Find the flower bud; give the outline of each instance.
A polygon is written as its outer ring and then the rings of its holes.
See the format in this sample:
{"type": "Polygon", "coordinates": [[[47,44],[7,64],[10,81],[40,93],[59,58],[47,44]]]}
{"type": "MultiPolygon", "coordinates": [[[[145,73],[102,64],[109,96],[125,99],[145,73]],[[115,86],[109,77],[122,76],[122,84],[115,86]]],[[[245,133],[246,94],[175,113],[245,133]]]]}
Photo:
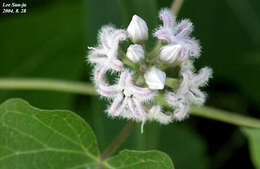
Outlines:
{"type": "Polygon", "coordinates": [[[167,45],[161,48],[160,55],[160,60],[167,62],[172,63],[179,57],[181,53],[182,47],[180,44],[169,44],[171,45],[167,45]]]}
{"type": "Polygon", "coordinates": [[[149,88],[152,89],[163,89],[165,84],[166,76],[165,72],[164,72],[157,68],[153,66],[153,67],[148,70],[144,75],[145,81],[149,88]]]}
{"type": "Polygon", "coordinates": [[[126,56],[133,62],[136,63],[140,61],[142,59],[144,59],[144,51],[141,45],[135,44],[134,45],[130,45],[127,50],[126,56]]]}
{"type": "Polygon", "coordinates": [[[148,38],[148,28],[146,23],[143,19],[136,15],[135,14],[132,18],[132,19],[127,29],[127,31],[133,43],[141,43],[147,40],[148,38]]]}

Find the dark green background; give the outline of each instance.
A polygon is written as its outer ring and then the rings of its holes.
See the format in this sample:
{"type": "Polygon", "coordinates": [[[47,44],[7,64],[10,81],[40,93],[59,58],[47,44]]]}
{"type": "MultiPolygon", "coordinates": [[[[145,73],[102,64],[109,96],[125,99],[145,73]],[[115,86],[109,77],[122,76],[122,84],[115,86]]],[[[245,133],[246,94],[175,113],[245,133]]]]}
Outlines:
{"type": "MultiPolygon", "coordinates": [[[[127,27],[132,15],[136,14],[145,19],[149,26],[150,34],[160,22],[157,16],[158,9],[170,6],[171,0],[91,0],[63,1],[59,0],[51,1],[46,0],[18,1],[7,0],[4,2],[24,2],[28,5],[26,14],[0,14],[0,78],[7,77],[38,77],[90,82],[91,76],[91,66],[86,63],[87,47],[95,45],[97,32],[102,25],[111,23],[121,28],[127,27]]],[[[203,48],[201,57],[196,62],[197,68],[208,66],[213,67],[214,77],[205,89],[208,93],[208,105],[260,118],[260,0],[186,0],[183,5],[178,18],[190,18],[195,26],[194,36],[199,39],[203,48]]],[[[158,149],[170,155],[177,169],[204,169],[253,168],[249,155],[247,141],[238,128],[227,124],[191,116],[188,120],[181,123],[176,123],[165,126],[161,126],[155,123],[147,124],[144,130],[144,134],[140,134],[139,125],[122,148],[145,150],[146,149],[158,149]]],[[[16,96],[28,100],[31,104],[40,108],[57,109],[69,109],[78,113],[92,126],[98,138],[101,150],[105,148],[117,134],[127,121],[109,119],[105,114],[106,103],[97,97],[76,95],[52,92],[20,91],[0,91],[0,102],[16,96]]],[[[151,37],[150,47],[153,43],[151,37]]]]}

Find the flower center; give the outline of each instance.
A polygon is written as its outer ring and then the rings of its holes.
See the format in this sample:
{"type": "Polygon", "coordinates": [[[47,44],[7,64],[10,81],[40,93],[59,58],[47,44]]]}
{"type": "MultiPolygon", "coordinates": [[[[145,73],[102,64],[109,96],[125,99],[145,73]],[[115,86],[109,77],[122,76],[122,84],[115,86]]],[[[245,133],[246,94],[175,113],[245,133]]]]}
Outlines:
{"type": "Polygon", "coordinates": [[[126,97],[132,97],[133,95],[134,94],[130,91],[132,90],[126,89],[125,90],[124,88],[123,93],[126,97]]]}

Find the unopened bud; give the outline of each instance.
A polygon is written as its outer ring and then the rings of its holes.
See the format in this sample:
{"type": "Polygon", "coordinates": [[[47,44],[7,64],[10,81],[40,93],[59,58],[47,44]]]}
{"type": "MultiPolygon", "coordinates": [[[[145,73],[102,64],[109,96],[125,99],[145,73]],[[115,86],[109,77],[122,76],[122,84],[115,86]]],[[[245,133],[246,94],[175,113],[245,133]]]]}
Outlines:
{"type": "Polygon", "coordinates": [[[160,52],[160,60],[167,62],[172,63],[179,57],[181,53],[182,47],[180,44],[169,44],[171,45],[167,45],[163,47],[162,48],[160,52]]]}
{"type": "Polygon", "coordinates": [[[142,59],[144,59],[144,51],[141,45],[135,44],[134,45],[130,45],[127,50],[126,56],[133,62],[136,63],[140,61],[142,59]]]}
{"type": "Polygon", "coordinates": [[[132,18],[132,19],[127,29],[127,31],[133,43],[141,43],[147,40],[148,38],[148,28],[146,23],[143,19],[136,15],[135,14],[132,18]]]}
{"type": "Polygon", "coordinates": [[[149,88],[152,89],[163,89],[165,84],[166,75],[165,72],[161,71],[161,70],[155,67],[153,67],[149,69],[144,75],[145,81],[149,88]]]}

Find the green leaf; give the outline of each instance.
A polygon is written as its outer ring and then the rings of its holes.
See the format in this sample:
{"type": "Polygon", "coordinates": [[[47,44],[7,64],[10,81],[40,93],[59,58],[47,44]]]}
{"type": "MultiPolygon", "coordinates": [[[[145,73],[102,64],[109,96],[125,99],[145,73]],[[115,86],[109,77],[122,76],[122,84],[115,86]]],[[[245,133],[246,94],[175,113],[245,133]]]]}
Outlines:
{"type": "Polygon", "coordinates": [[[1,121],[0,130],[1,135],[0,144],[1,149],[0,160],[0,166],[3,168],[22,168],[26,169],[30,168],[72,168],[78,165],[94,166],[98,160],[99,152],[95,136],[90,128],[80,117],[69,111],[46,111],[37,109],[32,107],[27,103],[18,99],[11,99],[0,106],[0,123],[1,121]]]}
{"type": "Polygon", "coordinates": [[[101,163],[100,158],[100,154],[95,135],[89,125],[81,118],[73,112],[61,110],[42,110],[32,107],[26,102],[20,99],[11,99],[0,105],[0,169],[74,169],[92,169],[97,168],[101,164],[102,168],[109,169],[115,169],[119,168],[124,169],[141,169],[145,168],[154,169],[174,169],[173,165],[169,157],[164,153],[156,151],[136,151],[124,150],[117,155],[106,160],[101,163]]]}
{"type": "Polygon", "coordinates": [[[118,155],[107,160],[107,163],[115,168],[126,169],[152,169],[172,169],[174,168],[172,163],[169,157],[164,153],[157,151],[141,151],[143,152],[138,151],[122,150],[118,155]]]}
{"type": "Polygon", "coordinates": [[[260,169],[260,129],[252,128],[243,128],[243,130],[247,137],[248,137],[249,143],[250,152],[252,161],[254,165],[257,169],[260,169]]]}

